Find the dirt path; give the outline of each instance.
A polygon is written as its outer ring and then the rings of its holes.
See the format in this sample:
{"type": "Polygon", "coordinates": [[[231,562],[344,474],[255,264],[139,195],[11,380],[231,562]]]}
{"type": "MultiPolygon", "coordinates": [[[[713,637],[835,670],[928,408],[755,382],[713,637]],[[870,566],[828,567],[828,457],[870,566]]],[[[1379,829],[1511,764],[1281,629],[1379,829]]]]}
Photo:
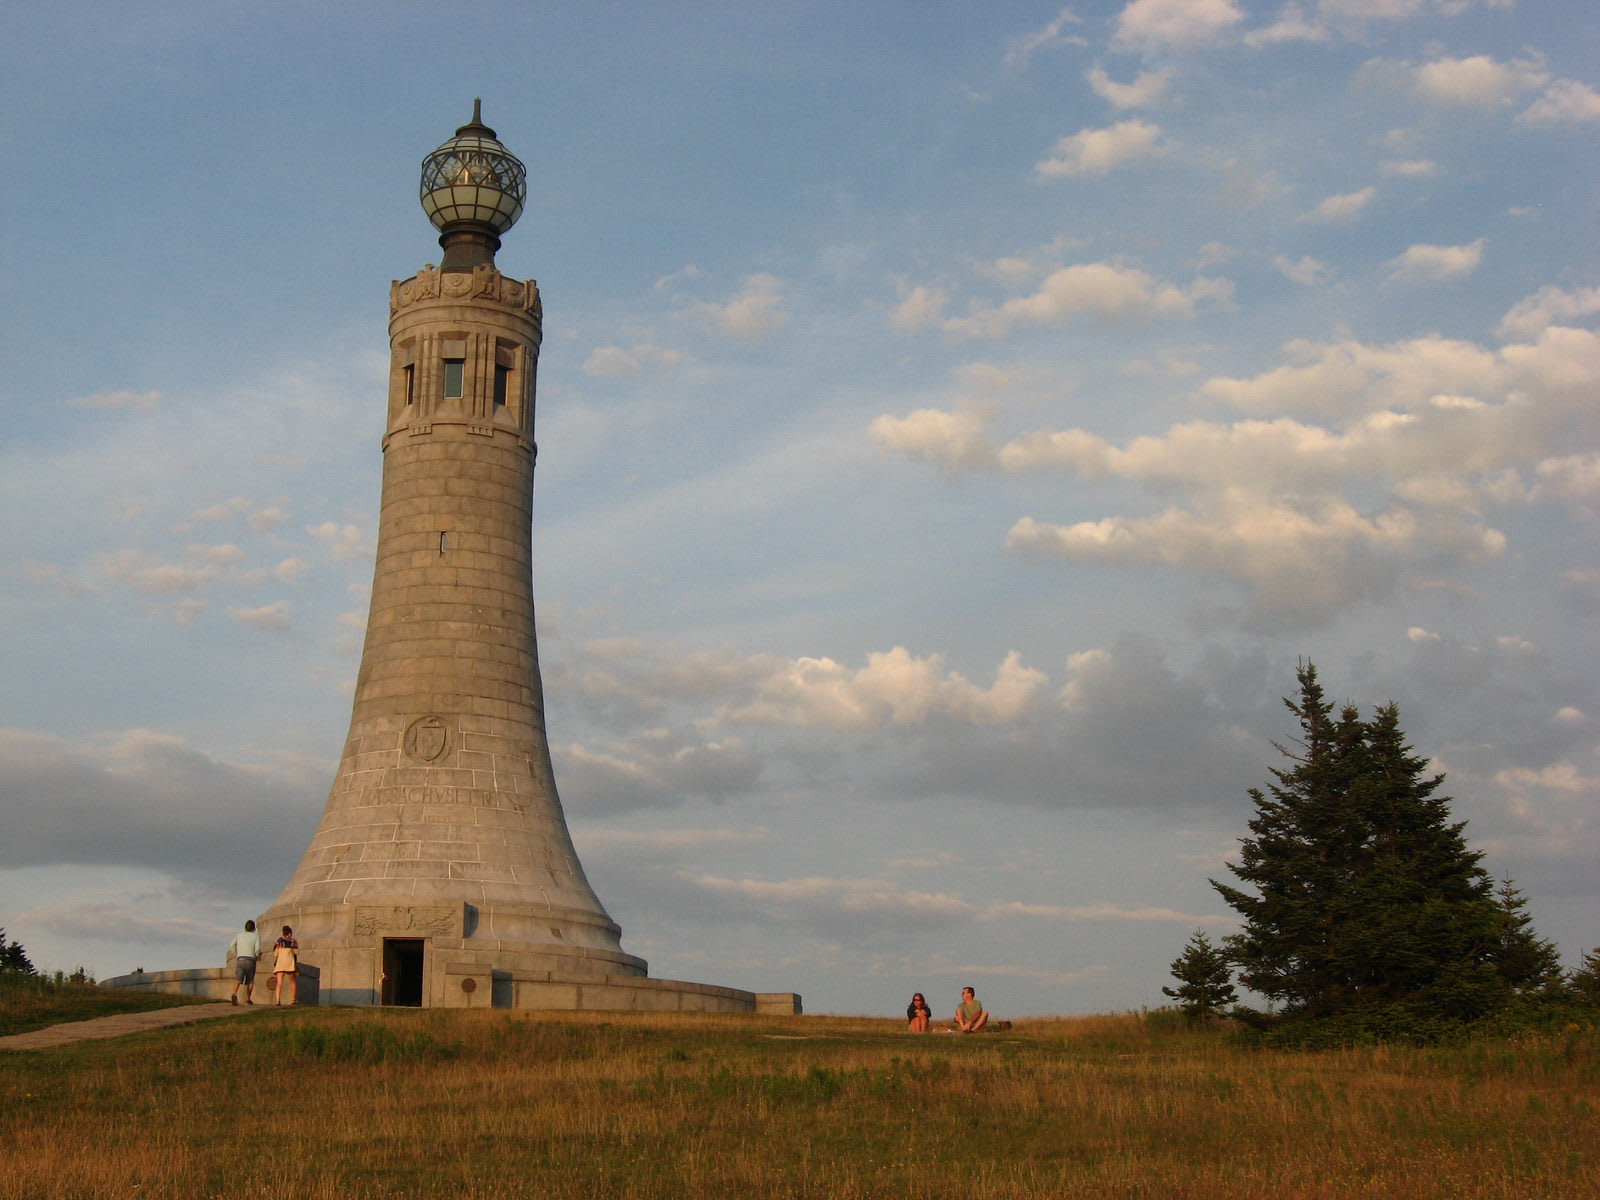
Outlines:
{"type": "Polygon", "coordinates": [[[0,1050],[40,1050],[79,1041],[114,1037],[198,1021],[255,1012],[267,1006],[236,1006],[219,1003],[111,1015],[82,1021],[64,1023],[33,1031],[0,1037],[0,1050]]]}

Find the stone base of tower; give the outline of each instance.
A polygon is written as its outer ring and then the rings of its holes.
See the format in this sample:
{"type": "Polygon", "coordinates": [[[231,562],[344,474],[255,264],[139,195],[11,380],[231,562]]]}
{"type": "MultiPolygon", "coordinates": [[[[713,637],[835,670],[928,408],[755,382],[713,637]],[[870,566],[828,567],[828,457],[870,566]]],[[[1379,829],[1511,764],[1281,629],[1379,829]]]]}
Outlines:
{"type": "Polygon", "coordinates": [[[646,977],[648,963],[617,948],[617,927],[601,916],[556,907],[503,901],[483,904],[434,902],[392,897],[363,903],[280,905],[259,918],[266,942],[285,924],[294,928],[301,960],[318,966],[321,972],[321,1003],[344,1005],[382,1004],[432,1007],[455,1003],[445,979],[450,972],[524,972],[575,980],[646,977]]]}
{"type": "MultiPolygon", "coordinates": [[[[794,993],[755,993],[722,986],[625,975],[570,976],[554,971],[509,966],[507,956],[496,956],[493,963],[458,957],[443,948],[434,951],[431,965],[425,957],[420,1007],[487,1008],[558,1011],[726,1013],[791,1016],[803,1014],[802,997],[794,993]]],[[[234,988],[234,971],[229,967],[135,973],[101,981],[101,986],[226,1000],[234,988]]],[[[381,990],[356,986],[330,989],[326,982],[338,973],[302,960],[296,997],[300,1005],[373,1005],[382,1003],[381,990]]],[[[257,975],[257,1004],[271,1004],[271,975],[257,975]]],[[[365,969],[357,957],[345,957],[346,983],[365,969]]]]}
{"type": "Polygon", "coordinates": [[[443,989],[437,1007],[493,1007],[528,1010],[569,1011],[724,1013],[798,1016],[803,1012],[801,997],[794,993],[755,993],[727,987],[683,981],[620,976],[586,979],[565,978],[552,973],[497,969],[479,970],[463,965],[447,965],[443,973],[443,989]]]}

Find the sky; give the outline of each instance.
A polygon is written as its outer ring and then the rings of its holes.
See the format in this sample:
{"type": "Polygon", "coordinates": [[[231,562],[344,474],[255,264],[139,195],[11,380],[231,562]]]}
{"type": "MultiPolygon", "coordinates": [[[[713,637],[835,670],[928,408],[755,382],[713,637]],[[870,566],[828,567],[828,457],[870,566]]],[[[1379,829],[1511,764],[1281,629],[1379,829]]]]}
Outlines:
{"type": "Polygon", "coordinates": [[[551,741],[564,810],[591,883],[653,976],[802,994],[808,1011],[894,1014],[920,989],[943,1016],[969,982],[997,1017],[1153,1008],[1189,935],[1237,928],[1215,890],[1295,725],[1282,703],[1307,659],[1338,702],[1394,703],[1491,874],[1513,878],[1570,967],[1600,941],[1600,225],[1600,11],[1588,0],[1134,0],[1130,3],[477,3],[471,13],[424,3],[93,4],[0,4],[3,41],[30,47],[0,74],[0,142],[11,165],[0,217],[0,924],[42,968],[115,973],[221,964],[229,935],[285,885],[316,827],[347,728],[373,567],[387,385],[387,288],[440,256],[417,196],[418,164],[483,102],[483,118],[528,166],[529,201],[497,264],[543,293],[533,580],[551,741]]]}

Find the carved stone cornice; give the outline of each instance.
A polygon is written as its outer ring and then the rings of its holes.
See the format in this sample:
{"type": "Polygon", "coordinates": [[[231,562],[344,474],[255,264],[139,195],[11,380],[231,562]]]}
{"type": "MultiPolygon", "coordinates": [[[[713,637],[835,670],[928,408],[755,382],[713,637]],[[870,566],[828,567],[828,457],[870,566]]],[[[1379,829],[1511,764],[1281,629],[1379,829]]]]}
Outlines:
{"type": "Polygon", "coordinates": [[[486,300],[530,313],[542,325],[542,304],[535,280],[519,281],[503,275],[491,265],[480,264],[470,273],[445,273],[431,263],[412,278],[392,282],[390,301],[391,314],[417,303],[435,300],[486,300]]]}

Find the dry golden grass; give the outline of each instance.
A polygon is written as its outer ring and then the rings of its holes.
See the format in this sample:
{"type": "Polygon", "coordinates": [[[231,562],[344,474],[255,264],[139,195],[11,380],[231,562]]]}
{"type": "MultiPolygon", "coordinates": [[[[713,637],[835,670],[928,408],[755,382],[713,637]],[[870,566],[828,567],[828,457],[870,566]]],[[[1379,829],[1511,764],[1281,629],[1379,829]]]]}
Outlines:
{"type": "Polygon", "coordinates": [[[828,1018],[639,1017],[345,1009],[277,1012],[0,1060],[0,1198],[397,1197],[846,1197],[1270,1197],[1600,1197],[1600,1035],[1593,1030],[1444,1049],[1378,1049],[1315,1053],[1243,1049],[1221,1036],[1158,1028],[1139,1016],[1020,1022],[1009,1034],[911,1036],[889,1021],[828,1018]]]}

